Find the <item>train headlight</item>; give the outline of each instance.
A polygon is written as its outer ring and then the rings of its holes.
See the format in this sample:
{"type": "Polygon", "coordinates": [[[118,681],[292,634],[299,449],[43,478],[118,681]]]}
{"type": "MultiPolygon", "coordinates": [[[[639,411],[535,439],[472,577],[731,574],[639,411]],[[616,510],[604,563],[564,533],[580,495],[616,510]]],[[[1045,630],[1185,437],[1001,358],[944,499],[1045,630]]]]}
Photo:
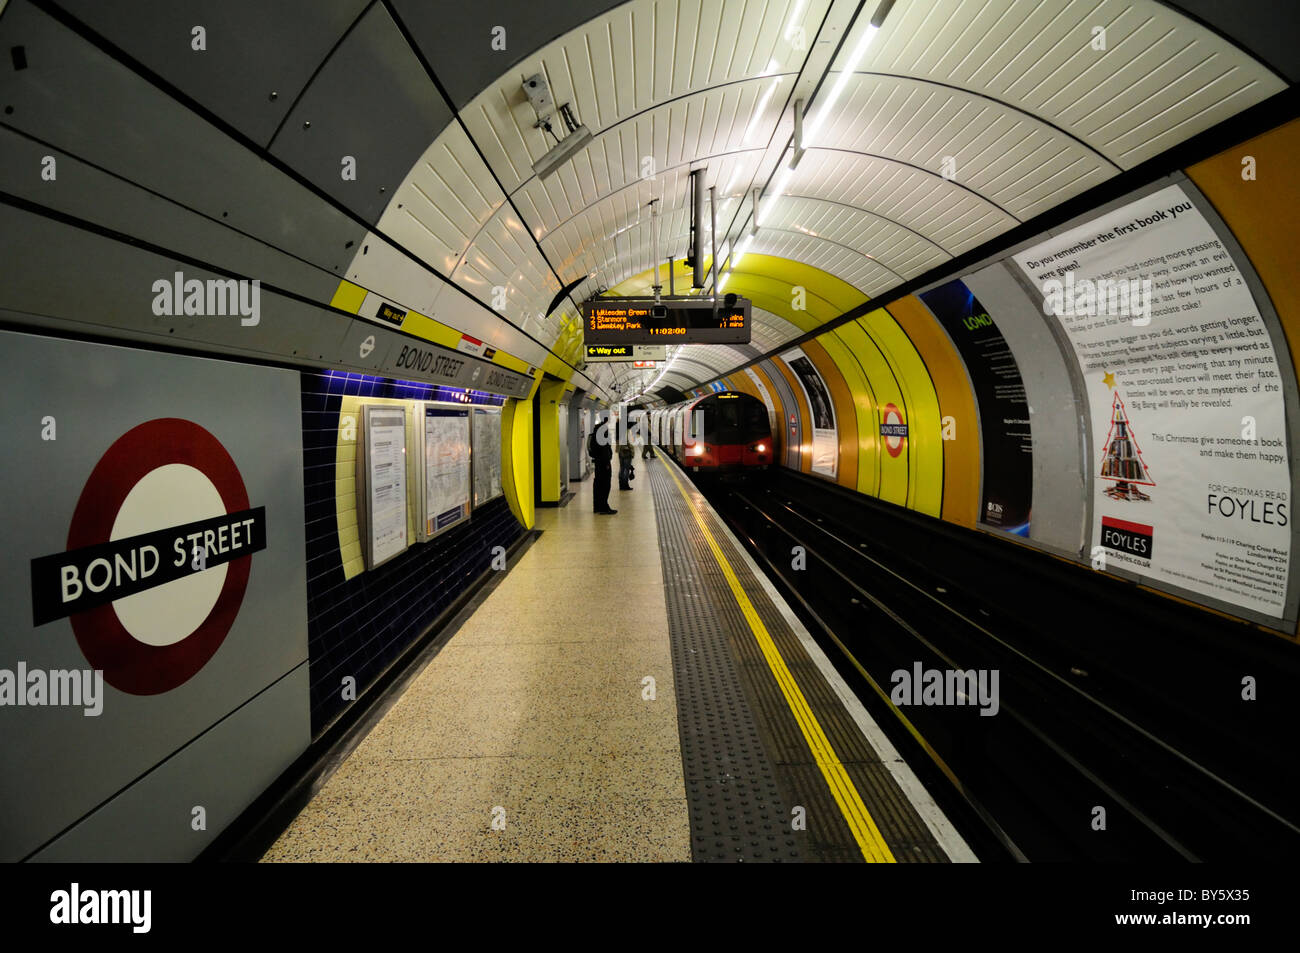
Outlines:
{"type": "Polygon", "coordinates": [[[760,453],[765,452],[767,446],[763,443],[758,443],[754,448],[755,451],[760,453]]]}
{"type": "Polygon", "coordinates": [[[706,452],[706,446],[701,442],[700,442],[686,448],[686,455],[701,456],[706,452]]]}

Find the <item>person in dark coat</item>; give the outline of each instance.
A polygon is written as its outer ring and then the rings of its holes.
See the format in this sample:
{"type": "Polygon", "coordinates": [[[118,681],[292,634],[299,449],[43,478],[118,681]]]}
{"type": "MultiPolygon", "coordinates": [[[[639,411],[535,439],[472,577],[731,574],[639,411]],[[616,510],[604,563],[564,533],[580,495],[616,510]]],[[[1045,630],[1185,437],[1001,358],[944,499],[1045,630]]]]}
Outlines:
{"type": "Polygon", "coordinates": [[[628,437],[624,442],[619,444],[618,451],[620,461],[619,480],[619,487],[621,491],[632,490],[630,483],[635,456],[635,450],[628,437]]]}
{"type": "Polygon", "coordinates": [[[596,420],[588,440],[588,453],[593,462],[594,470],[593,493],[593,508],[595,513],[601,515],[616,514],[616,510],[609,508],[608,497],[611,487],[613,450],[608,417],[596,420]]]}

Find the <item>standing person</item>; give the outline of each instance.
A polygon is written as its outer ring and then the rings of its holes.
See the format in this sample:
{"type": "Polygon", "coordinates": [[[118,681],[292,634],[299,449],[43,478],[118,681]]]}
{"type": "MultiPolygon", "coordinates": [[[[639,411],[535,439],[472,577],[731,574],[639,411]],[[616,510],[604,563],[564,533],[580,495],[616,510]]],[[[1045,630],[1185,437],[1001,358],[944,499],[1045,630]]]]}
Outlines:
{"type": "Polygon", "coordinates": [[[635,453],[630,437],[625,437],[623,442],[618,445],[618,452],[620,461],[619,480],[619,487],[621,491],[631,490],[630,480],[632,475],[632,470],[635,453]]]}
{"type": "MultiPolygon", "coordinates": [[[[649,444],[643,433],[643,424],[638,420],[638,425],[629,431],[629,439],[632,447],[634,459],[638,448],[640,452],[641,459],[646,459],[649,455],[649,444]]],[[[633,479],[635,474],[633,466],[633,479]]]]}
{"type": "Polygon", "coordinates": [[[595,514],[606,515],[618,513],[609,507],[608,498],[611,486],[613,452],[610,438],[608,418],[595,420],[592,432],[588,440],[588,455],[592,459],[594,468],[593,495],[593,506],[595,514]]]}

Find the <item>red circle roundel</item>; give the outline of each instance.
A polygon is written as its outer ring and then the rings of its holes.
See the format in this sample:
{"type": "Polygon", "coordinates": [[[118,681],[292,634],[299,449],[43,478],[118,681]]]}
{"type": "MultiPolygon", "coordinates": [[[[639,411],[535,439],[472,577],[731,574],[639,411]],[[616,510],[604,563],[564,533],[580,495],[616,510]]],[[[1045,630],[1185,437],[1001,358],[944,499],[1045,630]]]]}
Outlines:
{"type": "MultiPolygon", "coordinates": [[[[90,474],[74,511],[68,537],[69,551],[107,542],[122,504],[134,486],[155,469],[170,464],[185,464],[199,471],[213,484],[229,514],[249,509],[249,499],[239,471],[229,453],[211,433],[189,420],[161,417],[131,429],[111,445],[90,474]]],[[[194,632],[170,645],[156,646],[137,640],[126,630],[110,602],[72,615],[69,619],[81,650],[93,667],[104,671],[104,680],[119,690],[133,695],[153,695],[170,691],[190,679],[214,656],[226,637],[238,613],[249,580],[251,556],[229,561],[224,582],[213,607],[194,632]]]]}
{"type": "Polygon", "coordinates": [[[886,405],[882,413],[882,423],[881,432],[884,437],[885,448],[891,457],[896,458],[901,454],[906,439],[907,429],[901,412],[897,406],[891,402],[886,405]]]}

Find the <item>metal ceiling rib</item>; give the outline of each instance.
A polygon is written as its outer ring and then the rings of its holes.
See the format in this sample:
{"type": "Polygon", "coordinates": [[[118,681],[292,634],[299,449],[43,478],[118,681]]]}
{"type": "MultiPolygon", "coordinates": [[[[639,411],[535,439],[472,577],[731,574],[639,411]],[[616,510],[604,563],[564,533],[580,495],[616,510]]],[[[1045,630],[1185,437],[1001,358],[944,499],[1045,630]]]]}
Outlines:
{"type": "MultiPolygon", "coordinates": [[[[501,205],[480,231],[450,277],[484,302],[492,302],[495,287],[504,288],[506,302],[505,313],[524,318],[536,318],[562,287],[539,252],[526,228],[508,205],[501,205]]],[[[552,336],[547,343],[555,343],[552,336]]]]}
{"type": "Polygon", "coordinates": [[[1017,224],[1017,219],[983,196],[938,174],[893,160],[818,148],[806,154],[789,186],[792,194],[835,201],[870,211],[925,236],[954,256],[1017,224]]]}
{"type": "Polygon", "coordinates": [[[474,237],[504,202],[505,197],[488,170],[479,159],[462,127],[454,122],[439,135],[404,180],[379,222],[380,230],[411,247],[418,247],[429,262],[448,274],[457,267],[474,237]]]}
{"type": "Polygon", "coordinates": [[[753,339],[766,350],[799,336],[803,331],[788,321],[762,308],[754,307],[752,311],[753,339]]]}
{"type": "Polygon", "coordinates": [[[721,372],[737,363],[739,355],[730,347],[722,346],[698,345],[686,345],[682,348],[678,361],[685,364],[693,363],[705,366],[715,373],[721,372]]]}
{"type": "Polygon", "coordinates": [[[819,136],[818,147],[889,159],[942,176],[945,158],[952,157],[954,180],[1022,221],[1109,177],[1116,165],[1078,141],[1062,135],[1047,123],[1010,105],[958,89],[906,77],[854,74],[841,97],[834,126],[819,136]]]}

